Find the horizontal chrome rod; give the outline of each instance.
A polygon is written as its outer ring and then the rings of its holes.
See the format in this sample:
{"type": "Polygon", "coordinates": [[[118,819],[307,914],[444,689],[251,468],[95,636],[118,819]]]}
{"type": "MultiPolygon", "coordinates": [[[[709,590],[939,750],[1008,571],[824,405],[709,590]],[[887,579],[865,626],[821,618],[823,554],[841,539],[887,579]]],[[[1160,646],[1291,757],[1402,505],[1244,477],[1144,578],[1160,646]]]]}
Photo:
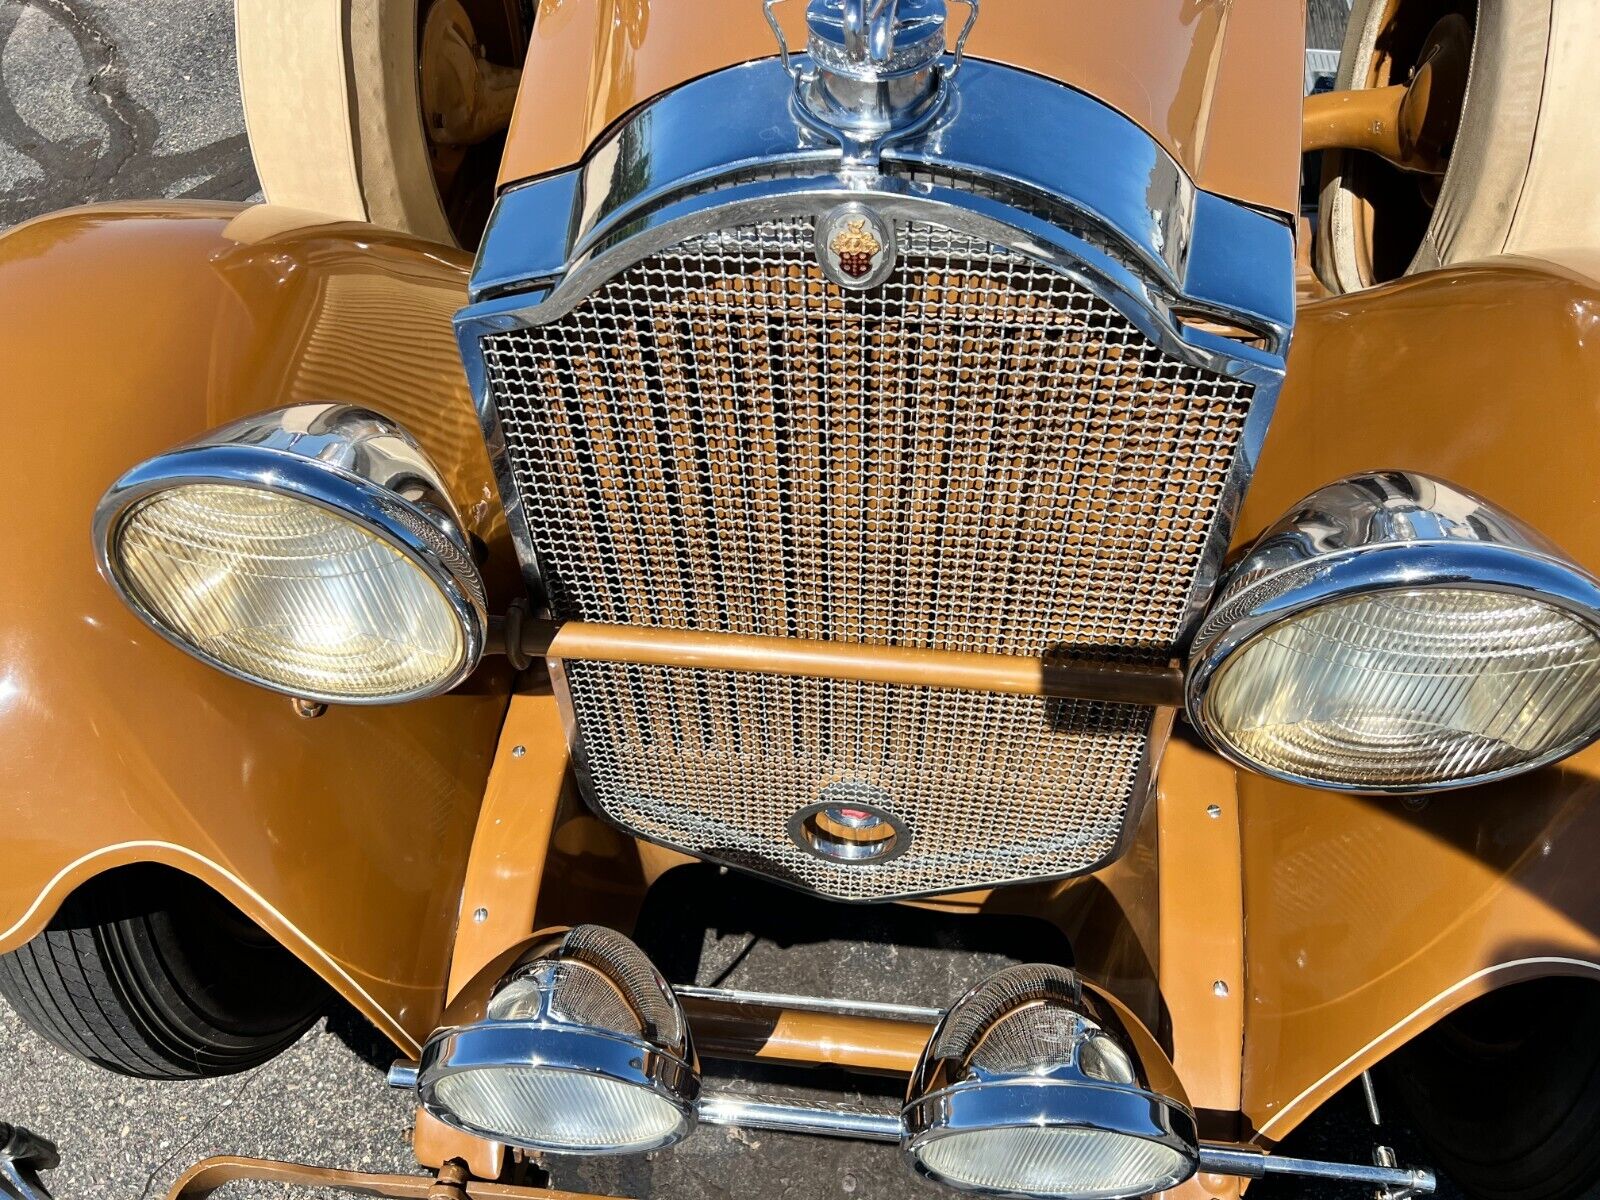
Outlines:
{"type": "MultiPolygon", "coordinates": [[[[900,1114],[812,1105],[778,1103],[724,1093],[707,1093],[697,1103],[697,1117],[700,1124],[881,1142],[899,1142],[904,1128],[900,1114]]],[[[1436,1189],[1436,1175],[1425,1169],[1347,1164],[1273,1155],[1254,1150],[1204,1143],[1200,1145],[1199,1170],[1209,1173],[1255,1179],[1275,1174],[1399,1189],[1414,1195],[1432,1195],[1436,1189]]],[[[401,1061],[390,1068],[388,1079],[391,1087],[415,1088],[417,1066],[401,1061]]],[[[695,989],[700,992],[715,993],[721,989],[695,989]]],[[[770,1000],[789,1000],[793,997],[766,997],[770,1000]]]]}
{"type": "Polygon", "coordinates": [[[1425,1169],[1395,1168],[1329,1162],[1281,1156],[1212,1145],[1201,1145],[1200,1169],[1211,1173],[1256,1179],[1271,1175],[1283,1175],[1331,1180],[1402,1189],[1421,1195],[1431,1194],[1437,1189],[1434,1173],[1425,1169]]]}
{"type": "Polygon", "coordinates": [[[724,1094],[708,1094],[699,1101],[697,1115],[701,1124],[895,1143],[901,1139],[902,1119],[898,1113],[880,1113],[777,1103],[724,1094]]]}
{"type": "Polygon", "coordinates": [[[566,659],[762,673],[796,677],[857,680],[866,682],[1175,707],[1183,705],[1183,674],[1177,667],[1088,662],[1072,659],[982,653],[570,621],[559,623],[517,615],[491,621],[489,650],[509,655],[518,666],[538,658],[566,659]]]}
{"type": "Polygon", "coordinates": [[[805,1012],[849,1014],[918,1023],[936,1023],[944,1014],[944,1009],[883,1002],[848,1000],[723,988],[677,985],[673,990],[679,998],[687,997],[740,1006],[791,1010],[805,1012]]]}

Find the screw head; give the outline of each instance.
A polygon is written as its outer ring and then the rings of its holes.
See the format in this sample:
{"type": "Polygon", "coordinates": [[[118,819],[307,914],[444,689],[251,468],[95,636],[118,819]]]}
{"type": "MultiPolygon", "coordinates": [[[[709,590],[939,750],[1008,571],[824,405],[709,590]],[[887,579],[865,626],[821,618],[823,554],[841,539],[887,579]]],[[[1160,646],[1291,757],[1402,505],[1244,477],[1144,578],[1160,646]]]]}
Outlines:
{"type": "Polygon", "coordinates": [[[1229,986],[1224,980],[1218,980],[1213,983],[1212,988],[1213,994],[1219,998],[1229,996],[1229,986]]]}
{"type": "Polygon", "coordinates": [[[487,919],[489,913],[487,907],[477,907],[472,914],[472,921],[477,924],[483,924],[487,919]]]}
{"type": "Polygon", "coordinates": [[[1207,816],[1211,819],[1220,819],[1222,812],[1221,806],[1216,804],[1212,804],[1207,807],[1206,812],[1207,816]]]}
{"type": "Polygon", "coordinates": [[[526,753],[526,748],[522,745],[514,746],[511,753],[514,758],[522,758],[526,753]]]}

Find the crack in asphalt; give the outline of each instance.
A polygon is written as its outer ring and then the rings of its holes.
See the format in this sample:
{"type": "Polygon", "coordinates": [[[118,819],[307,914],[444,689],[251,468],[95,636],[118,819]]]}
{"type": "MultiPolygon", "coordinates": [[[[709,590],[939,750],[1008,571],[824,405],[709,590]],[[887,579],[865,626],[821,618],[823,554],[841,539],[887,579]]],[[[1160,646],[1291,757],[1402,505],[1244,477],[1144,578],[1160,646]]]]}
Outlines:
{"type": "Polygon", "coordinates": [[[161,155],[154,150],[162,132],[155,115],[127,91],[126,77],[115,36],[91,10],[75,0],[0,0],[0,141],[39,166],[43,178],[20,180],[0,200],[0,227],[16,223],[49,208],[100,200],[170,195],[245,200],[259,190],[243,132],[189,151],[161,155]],[[30,123],[18,109],[4,60],[26,10],[37,12],[71,38],[80,60],[85,110],[95,116],[98,127],[92,134],[79,130],[55,139],[30,123]]]}

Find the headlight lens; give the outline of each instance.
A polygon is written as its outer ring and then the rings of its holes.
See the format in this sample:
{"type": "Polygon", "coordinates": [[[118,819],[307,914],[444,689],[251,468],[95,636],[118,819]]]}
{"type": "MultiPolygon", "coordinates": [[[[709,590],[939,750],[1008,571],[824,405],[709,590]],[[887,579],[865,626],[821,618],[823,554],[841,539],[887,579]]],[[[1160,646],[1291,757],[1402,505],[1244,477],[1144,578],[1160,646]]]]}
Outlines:
{"type": "Polygon", "coordinates": [[[1207,720],[1244,756],[1276,773],[1383,788],[1485,776],[1540,757],[1586,733],[1600,714],[1600,638],[1593,627],[1533,597],[1456,588],[1402,590],[1346,599],[1288,619],[1255,637],[1223,665],[1209,691],[1207,720]]]}
{"type": "Polygon", "coordinates": [[[1190,718],[1218,749],[1244,766],[1294,782],[1357,792],[1435,790],[1501,778],[1569,755],[1600,734],[1600,583],[1521,522],[1462,489],[1416,473],[1388,472],[1351,477],[1314,492],[1264,534],[1226,576],[1192,647],[1186,686],[1190,718]]]}
{"type": "Polygon", "coordinates": [[[466,653],[461,626],[440,588],[403,553],[347,519],[311,503],[250,488],[212,484],[171,487],[139,505],[124,519],[117,545],[124,576],[142,604],[185,641],[243,675],[296,695],[379,698],[417,692],[455,671],[466,653]]]}
{"type": "Polygon", "coordinates": [[[251,682],[308,700],[377,704],[431,695],[454,686],[477,665],[488,623],[482,581],[438,473],[406,432],[376,413],[346,405],[299,405],[239,421],[139,465],[110,488],[96,512],[95,533],[101,571],[137,614],[168,639],[207,663],[251,682]]]}

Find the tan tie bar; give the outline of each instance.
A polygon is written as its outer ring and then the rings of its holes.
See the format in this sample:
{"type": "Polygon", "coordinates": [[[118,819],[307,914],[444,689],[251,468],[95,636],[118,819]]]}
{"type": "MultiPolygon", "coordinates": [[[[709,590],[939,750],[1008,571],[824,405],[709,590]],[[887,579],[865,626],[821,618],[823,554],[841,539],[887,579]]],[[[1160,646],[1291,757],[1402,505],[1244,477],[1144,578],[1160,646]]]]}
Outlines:
{"type": "Polygon", "coordinates": [[[561,623],[512,616],[491,625],[490,649],[504,649],[513,638],[519,651],[513,659],[550,658],[734,671],[976,691],[1174,707],[1182,705],[1182,672],[1176,668],[899,647],[570,621],[561,623]]]}

